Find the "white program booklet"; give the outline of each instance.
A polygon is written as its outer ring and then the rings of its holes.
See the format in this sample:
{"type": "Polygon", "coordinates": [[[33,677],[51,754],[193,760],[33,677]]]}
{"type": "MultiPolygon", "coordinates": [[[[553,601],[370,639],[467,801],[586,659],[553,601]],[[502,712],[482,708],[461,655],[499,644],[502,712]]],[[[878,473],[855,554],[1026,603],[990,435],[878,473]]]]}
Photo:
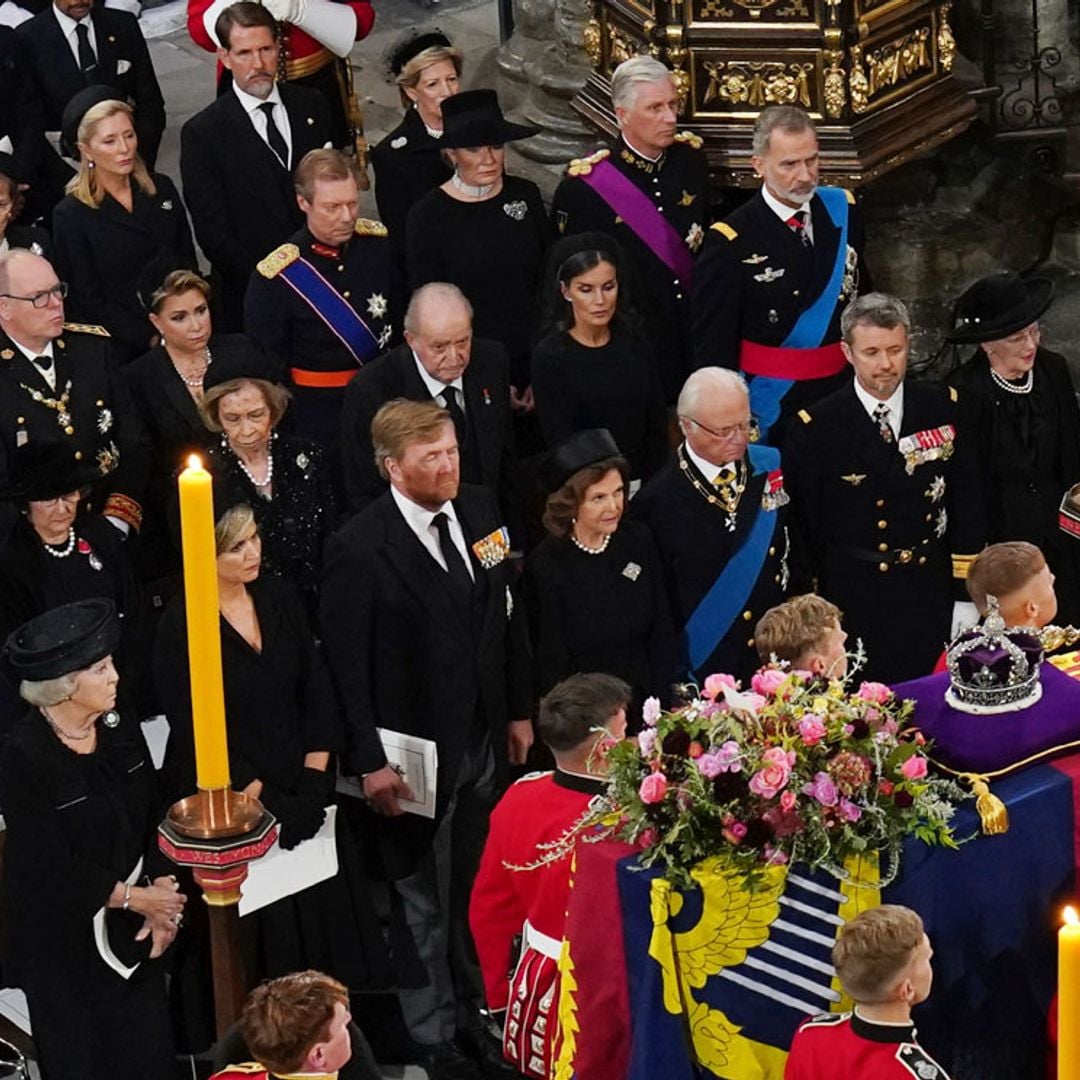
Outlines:
{"type": "MultiPolygon", "coordinates": [[[[438,758],[437,746],[434,741],[417,736],[382,728],[377,728],[387,762],[401,774],[412,791],[414,798],[410,800],[398,799],[399,805],[403,811],[434,820],[436,798],[438,758]]],[[[362,784],[358,778],[339,775],[336,786],[338,792],[363,799],[362,784]]]]}
{"type": "Polygon", "coordinates": [[[335,837],[336,805],[331,805],[326,808],[323,824],[315,835],[290,850],[282,850],[277,839],[265,855],[250,862],[239,905],[239,915],[242,917],[269,905],[284,897],[296,894],[337,874],[338,860],[335,837]]]}

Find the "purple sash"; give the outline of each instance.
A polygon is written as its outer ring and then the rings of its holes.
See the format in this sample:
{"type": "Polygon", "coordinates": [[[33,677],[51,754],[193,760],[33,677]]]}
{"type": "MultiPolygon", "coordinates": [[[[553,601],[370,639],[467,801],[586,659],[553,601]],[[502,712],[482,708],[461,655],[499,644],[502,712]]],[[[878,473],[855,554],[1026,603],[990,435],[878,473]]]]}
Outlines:
{"type": "Polygon", "coordinates": [[[681,282],[688,286],[692,280],[693,260],[689,250],[675,229],[660,212],[650,198],[643,192],[610,161],[606,158],[594,165],[589,173],[579,178],[593,189],[604,201],[661,261],[668,266],[681,282]]]}

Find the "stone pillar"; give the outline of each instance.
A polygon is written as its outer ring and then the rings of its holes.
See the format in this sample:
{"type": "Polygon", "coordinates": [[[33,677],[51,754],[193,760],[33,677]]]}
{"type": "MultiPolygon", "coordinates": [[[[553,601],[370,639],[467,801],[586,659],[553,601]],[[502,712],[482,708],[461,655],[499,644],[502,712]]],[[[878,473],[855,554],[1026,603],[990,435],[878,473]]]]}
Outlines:
{"type": "Polygon", "coordinates": [[[522,106],[528,94],[530,82],[527,69],[538,62],[553,39],[555,0],[514,0],[515,29],[511,36],[497,51],[496,60],[499,71],[498,86],[500,101],[504,111],[516,110],[522,106]]]}

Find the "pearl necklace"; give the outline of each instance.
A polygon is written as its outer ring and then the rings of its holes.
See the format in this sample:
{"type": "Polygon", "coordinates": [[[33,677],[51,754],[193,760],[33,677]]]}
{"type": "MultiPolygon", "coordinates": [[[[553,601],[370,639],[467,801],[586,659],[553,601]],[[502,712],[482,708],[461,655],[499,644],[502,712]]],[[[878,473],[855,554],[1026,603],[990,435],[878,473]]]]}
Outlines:
{"type": "Polygon", "coordinates": [[[490,194],[494,187],[494,183],[487,185],[471,185],[462,180],[459,174],[455,171],[450,180],[452,185],[464,194],[476,199],[481,200],[487,198],[490,194]]]}
{"type": "Polygon", "coordinates": [[[1009,393],[1020,395],[1029,394],[1032,390],[1033,386],[1034,368],[1029,369],[1025,381],[1019,384],[1011,382],[1002,376],[990,366],[990,374],[993,382],[1002,389],[1009,393]]]}
{"type": "Polygon", "coordinates": [[[90,738],[95,733],[95,729],[93,725],[84,733],[80,734],[72,734],[63,729],[50,715],[46,707],[41,706],[40,711],[55,734],[71,741],[84,741],[90,738]]]}
{"type": "MultiPolygon", "coordinates": [[[[273,459],[272,450],[268,448],[267,453],[267,467],[265,477],[261,482],[257,480],[253,474],[241,458],[233,451],[235,458],[241,469],[253,486],[259,489],[266,488],[271,485],[273,474],[273,459]]],[[[270,498],[270,494],[260,491],[260,497],[266,499],[270,498]]]]}
{"type": "Polygon", "coordinates": [[[181,379],[188,387],[201,388],[208,369],[212,362],[212,357],[208,345],[205,350],[205,363],[200,374],[196,377],[192,378],[187,377],[180,369],[174,360],[173,362],[174,369],[181,379]]]}
{"type": "Polygon", "coordinates": [[[599,555],[604,553],[608,548],[612,534],[607,534],[598,548],[594,548],[583,544],[571,530],[570,535],[571,542],[581,551],[590,555],[599,555]]]}
{"type": "Polygon", "coordinates": [[[55,546],[43,541],[43,546],[46,553],[55,558],[66,558],[73,552],[76,541],[76,534],[74,528],[70,526],[68,539],[63,548],[59,549],[55,546]]]}

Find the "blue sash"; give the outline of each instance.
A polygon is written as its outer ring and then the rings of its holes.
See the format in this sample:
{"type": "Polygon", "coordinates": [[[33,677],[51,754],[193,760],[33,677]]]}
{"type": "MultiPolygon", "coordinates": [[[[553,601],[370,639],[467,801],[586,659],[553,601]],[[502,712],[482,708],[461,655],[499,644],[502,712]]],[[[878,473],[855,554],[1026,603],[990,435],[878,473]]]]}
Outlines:
{"type": "Polygon", "coordinates": [[[280,271],[280,275],[349,351],[360,366],[377,355],[380,349],[378,340],[357,312],[310,263],[302,258],[297,258],[280,271]]]}
{"type": "MultiPolygon", "coordinates": [[[[777,511],[759,506],[755,520],[745,541],[729,561],[689,618],[684,631],[692,678],[729,631],[737,615],[743,610],[764,565],[768,549],[773,537],[777,520],[777,511]]],[[[770,472],[780,466],[780,452],[772,447],[756,444],[747,449],[753,475],[770,472]]]]}
{"type": "MultiPolygon", "coordinates": [[[[846,263],[849,210],[848,198],[844,189],[835,187],[819,187],[817,191],[833,223],[840,231],[835,259],[829,279],[813,303],[804,310],[781,345],[782,348],[816,348],[821,345],[835,311],[846,263]]],[[[794,381],[757,375],[750,381],[750,400],[752,413],[757,420],[763,440],[780,415],[782,401],[794,381]]]]}

